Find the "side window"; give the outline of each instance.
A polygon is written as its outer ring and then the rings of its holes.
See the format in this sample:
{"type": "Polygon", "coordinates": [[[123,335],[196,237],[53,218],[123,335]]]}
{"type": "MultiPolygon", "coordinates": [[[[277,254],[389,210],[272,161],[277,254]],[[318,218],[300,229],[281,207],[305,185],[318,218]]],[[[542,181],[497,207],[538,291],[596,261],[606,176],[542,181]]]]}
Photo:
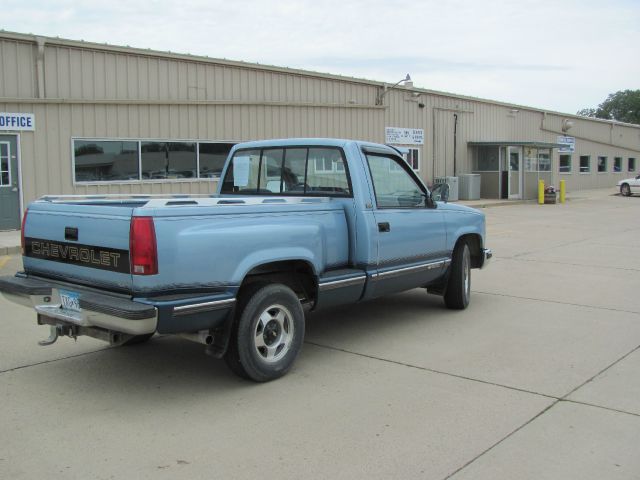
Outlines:
{"type": "Polygon", "coordinates": [[[306,183],[306,193],[326,195],[330,195],[334,194],[341,195],[350,195],[349,183],[344,166],[344,161],[341,150],[333,148],[309,148],[308,165],[306,183]]]}
{"type": "Polygon", "coordinates": [[[227,170],[223,184],[222,193],[257,193],[260,159],[260,150],[242,150],[236,152],[231,160],[231,164],[227,170]]]}
{"type": "Polygon", "coordinates": [[[367,159],[374,186],[376,201],[378,208],[403,208],[422,207],[424,203],[423,191],[420,187],[404,168],[402,168],[398,162],[405,162],[402,160],[394,157],[371,154],[367,154],[367,159]]]}

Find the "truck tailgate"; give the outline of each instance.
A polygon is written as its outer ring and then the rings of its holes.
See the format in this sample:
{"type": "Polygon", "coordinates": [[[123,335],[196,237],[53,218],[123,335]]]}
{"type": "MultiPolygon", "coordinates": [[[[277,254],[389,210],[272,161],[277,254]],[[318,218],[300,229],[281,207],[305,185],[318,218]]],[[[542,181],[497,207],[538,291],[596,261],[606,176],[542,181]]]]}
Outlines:
{"type": "Polygon", "coordinates": [[[23,230],[25,250],[23,260],[26,273],[90,285],[116,291],[131,292],[132,281],[129,258],[129,235],[132,212],[136,205],[129,203],[101,203],[97,202],[75,203],[56,203],[39,201],[30,205],[23,230]]]}

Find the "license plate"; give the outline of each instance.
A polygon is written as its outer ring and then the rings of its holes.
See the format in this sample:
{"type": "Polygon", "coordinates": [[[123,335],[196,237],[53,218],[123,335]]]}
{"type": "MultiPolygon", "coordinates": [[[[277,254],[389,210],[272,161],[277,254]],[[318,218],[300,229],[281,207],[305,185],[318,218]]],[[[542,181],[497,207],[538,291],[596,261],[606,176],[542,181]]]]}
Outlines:
{"type": "Polygon", "coordinates": [[[61,309],[69,310],[77,312],[81,311],[79,300],[79,294],[73,292],[60,290],[61,304],[61,309]]]}

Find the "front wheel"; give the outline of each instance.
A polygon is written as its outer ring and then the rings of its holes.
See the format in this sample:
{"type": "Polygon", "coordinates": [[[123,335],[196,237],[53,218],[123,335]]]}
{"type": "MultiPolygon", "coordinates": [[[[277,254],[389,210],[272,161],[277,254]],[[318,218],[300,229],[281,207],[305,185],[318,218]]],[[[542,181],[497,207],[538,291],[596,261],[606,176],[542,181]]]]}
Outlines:
{"type": "Polygon", "coordinates": [[[444,301],[447,308],[461,310],[467,308],[470,300],[471,269],[470,252],[467,243],[463,241],[457,245],[454,250],[450,273],[444,297],[444,301]]]}
{"type": "Polygon", "coordinates": [[[260,382],[276,379],[287,373],[293,364],[302,346],[305,328],[304,313],[297,295],[287,286],[280,284],[270,284],[250,289],[242,295],[239,301],[235,326],[225,358],[227,364],[233,372],[244,378],[260,382]]]}
{"type": "Polygon", "coordinates": [[[622,184],[620,188],[620,192],[622,196],[630,196],[631,194],[631,192],[629,184],[625,183],[623,184],[622,184]]]}

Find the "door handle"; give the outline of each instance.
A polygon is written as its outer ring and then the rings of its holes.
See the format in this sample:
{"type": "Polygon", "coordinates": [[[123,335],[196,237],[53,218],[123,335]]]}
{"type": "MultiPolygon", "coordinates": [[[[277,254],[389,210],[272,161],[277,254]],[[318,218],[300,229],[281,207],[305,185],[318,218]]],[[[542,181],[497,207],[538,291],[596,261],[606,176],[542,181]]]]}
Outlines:
{"type": "Polygon", "coordinates": [[[381,222],[379,223],[378,224],[378,230],[383,233],[390,232],[390,224],[387,222],[381,222]]]}

